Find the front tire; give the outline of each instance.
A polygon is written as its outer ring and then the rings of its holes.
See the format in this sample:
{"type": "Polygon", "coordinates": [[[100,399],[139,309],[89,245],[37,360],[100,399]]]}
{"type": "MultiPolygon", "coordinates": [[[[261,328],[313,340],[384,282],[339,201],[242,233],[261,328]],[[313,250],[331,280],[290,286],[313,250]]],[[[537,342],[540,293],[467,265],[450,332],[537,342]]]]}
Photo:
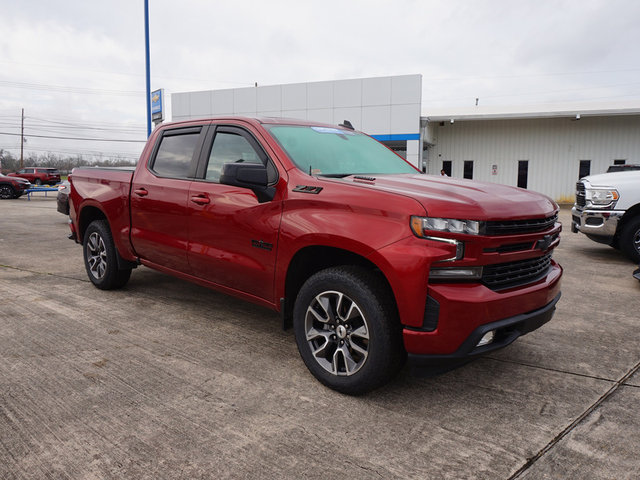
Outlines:
{"type": "Polygon", "coordinates": [[[624,227],[620,236],[619,243],[620,247],[624,254],[636,263],[640,263],[640,216],[631,219],[624,227]]]}
{"type": "Polygon", "coordinates": [[[118,269],[117,252],[107,220],[94,220],[88,227],[84,235],[83,250],[86,270],[90,280],[97,288],[105,290],[117,289],[123,287],[128,281],[131,274],[131,269],[118,269]]]}
{"type": "Polygon", "coordinates": [[[11,199],[15,197],[15,192],[13,188],[9,185],[0,185],[0,199],[11,199]]]}
{"type": "Polygon", "coordinates": [[[405,356],[402,344],[401,330],[394,303],[388,288],[378,276],[367,270],[354,266],[345,266],[322,270],[310,277],[303,285],[296,299],[294,310],[294,331],[299,351],[309,371],[323,384],[342,393],[356,395],[365,393],[386,384],[401,367],[405,356]]]}
{"type": "Polygon", "coordinates": [[[34,182],[36,186],[40,186],[42,185],[42,181],[38,178],[34,180],[36,181],[34,182]]]}

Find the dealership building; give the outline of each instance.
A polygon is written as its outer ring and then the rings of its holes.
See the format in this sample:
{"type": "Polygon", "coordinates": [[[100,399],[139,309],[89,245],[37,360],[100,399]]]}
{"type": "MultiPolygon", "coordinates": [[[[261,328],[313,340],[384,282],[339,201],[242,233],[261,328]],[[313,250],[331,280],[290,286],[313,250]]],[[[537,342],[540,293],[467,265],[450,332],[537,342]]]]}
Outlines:
{"type": "Polygon", "coordinates": [[[442,109],[427,111],[422,107],[422,75],[404,75],[396,76],[288,84],[193,92],[175,93],[170,97],[173,121],[224,115],[283,117],[309,120],[337,125],[348,119],[353,126],[384,143],[417,167],[430,174],[439,174],[442,169],[451,176],[523,187],[543,193],[561,202],[572,202],[576,180],[581,176],[604,172],[611,164],[632,163],[640,164],[640,102],[621,105],[542,105],[524,108],[499,108],[475,107],[464,109],[442,109]]]}

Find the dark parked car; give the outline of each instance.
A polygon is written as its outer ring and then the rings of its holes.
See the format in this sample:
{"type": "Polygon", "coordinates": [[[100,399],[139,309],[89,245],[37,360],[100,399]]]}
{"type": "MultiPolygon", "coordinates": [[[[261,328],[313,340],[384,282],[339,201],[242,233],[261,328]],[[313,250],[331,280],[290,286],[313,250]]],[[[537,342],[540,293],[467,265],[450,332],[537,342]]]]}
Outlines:
{"type": "Polygon", "coordinates": [[[634,164],[624,164],[622,165],[612,165],[608,167],[607,172],[607,173],[614,172],[627,171],[636,170],[640,170],[640,165],[634,164]]]}
{"type": "Polygon", "coordinates": [[[0,173],[0,199],[8,199],[17,198],[23,195],[27,189],[31,187],[30,181],[17,177],[12,177],[6,176],[0,173]]]}
{"type": "Polygon", "coordinates": [[[638,269],[634,271],[633,276],[635,278],[640,281],[640,268],[638,268],[638,269]]]}
{"type": "Polygon", "coordinates": [[[40,185],[44,184],[55,185],[61,181],[59,170],[55,168],[33,167],[28,167],[22,169],[15,173],[10,173],[9,176],[23,178],[36,185],[40,185]]]}
{"type": "Polygon", "coordinates": [[[69,180],[64,180],[58,188],[57,201],[57,211],[65,215],[69,215],[69,206],[68,197],[70,185],[69,180]]]}

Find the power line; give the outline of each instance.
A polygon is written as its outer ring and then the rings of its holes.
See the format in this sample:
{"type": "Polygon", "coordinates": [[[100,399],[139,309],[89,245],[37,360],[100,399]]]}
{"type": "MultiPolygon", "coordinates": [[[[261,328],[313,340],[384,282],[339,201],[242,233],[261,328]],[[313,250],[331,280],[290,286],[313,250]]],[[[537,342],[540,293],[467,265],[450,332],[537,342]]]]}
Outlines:
{"type": "MultiPolygon", "coordinates": [[[[65,155],[70,154],[74,155],[107,156],[131,159],[137,161],[140,155],[129,152],[123,152],[107,150],[95,150],[73,149],[61,149],[59,148],[53,149],[38,147],[28,147],[27,150],[30,151],[44,152],[48,153],[65,155]]],[[[17,152],[20,147],[10,146],[0,146],[0,149],[7,151],[12,151],[17,152]]]]}
{"type": "Polygon", "coordinates": [[[543,73],[519,74],[495,75],[467,75],[448,77],[423,77],[424,80],[435,81],[453,81],[462,80],[466,81],[484,79],[517,78],[532,78],[558,76],[567,76],[584,75],[610,73],[621,73],[626,72],[628,73],[640,71],[640,68],[633,68],[629,69],[620,69],[604,70],[582,71],[555,72],[543,73]]]}
{"type": "Polygon", "coordinates": [[[141,91],[109,90],[110,89],[97,89],[82,87],[74,87],[58,85],[42,84],[22,82],[15,82],[0,80],[0,85],[12,88],[19,88],[35,90],[82,94],[97,95],[131,96],[142,96],[146,94],[141,91]]]}
{"type": "MultiPolygon", "coordinates": [[[[115,139],[96,138],[76,137],[66,137],[56,136],[38,135],[32,134],[28,137],[56,139],[69,140],[95,141],[118,142],[141,143],[146,143],[146,140],[137,140],[115,139]]],[[[7,132],[0,132],[0,135],[20,136],[20,134],[11,133],[7,132]]]]}
{"type": "MultiPolygon", "coordinates": [[[[146,76],[141,73],[139,74],[122,72],[98,70],[93,69],[79,68],[76,66],[50,65],[44,64],[4,61],[0,61],[0,64],[11,64],[47,68],[59,69],[67,71],[72,68],[75,71],[80,71],[103,74],[117,75],[140,78],[146,76]]],[[[233,85],[249,86],[253,85],[253,82],[241,82],[229,80],[212,79],[210,76],[205,78],[189,76],[190,77],[171,76],[159,74],[153,76],[157,79],[182,80],[197,81],[212,82],[233,85]]]]}
{"type": "MultiPolygon", "coordinates": [[[[88,122],[81,120],[79,124],[77,121],[71,121],[71,119],[57,119],[57,120],[28,115],[26,118],[29,119],[43,122],[52,123],[63,125],[76,126],[88,125],[88,122]]],[[[122,122],[93,122],[94,125],[107,125],[126,126],[122,122]]],[[[130,128],[135,128],[139,129],[144,130],[144,127],[140,126],[140,127],[131,126],[130,128]]]]}

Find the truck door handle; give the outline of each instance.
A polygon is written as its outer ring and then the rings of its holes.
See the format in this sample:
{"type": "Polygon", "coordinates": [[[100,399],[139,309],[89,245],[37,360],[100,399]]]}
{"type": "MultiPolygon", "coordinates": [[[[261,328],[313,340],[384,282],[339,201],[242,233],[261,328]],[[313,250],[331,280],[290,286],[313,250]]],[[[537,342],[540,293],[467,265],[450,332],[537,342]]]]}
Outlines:
{"type": "Polygon", "coordinates": [[[203,195],[192,196],[191,199],[192,202],[201,205],[205,205],[210,203],[210,200],[206,195],[202,194],[203,195]]]}
{"type": "Polygon", "coordinates": [[[134,190],[134,193],[138,195],[139,196],[143,197],[147,195],[148,195],[148,191],[144,188],[139,188],[134,190]]]}

